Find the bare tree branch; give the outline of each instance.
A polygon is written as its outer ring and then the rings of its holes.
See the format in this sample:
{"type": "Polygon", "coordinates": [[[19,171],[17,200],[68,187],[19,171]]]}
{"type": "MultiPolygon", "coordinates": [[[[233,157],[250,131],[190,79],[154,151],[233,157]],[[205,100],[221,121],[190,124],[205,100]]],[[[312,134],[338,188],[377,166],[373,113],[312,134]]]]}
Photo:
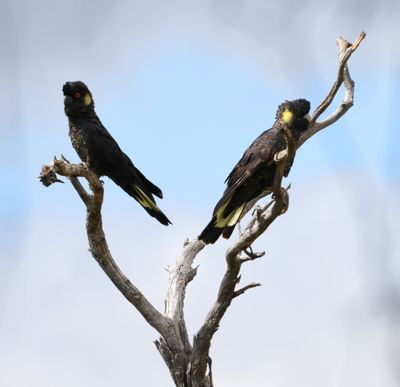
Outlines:
{"type": "Polygon", "coordinates": [[[339,48],[338,58],[339,56],[339,66],[337,78],[327,96],[315,110],[310,119],[310,124],[308,129],[301,137],[297,145],[298,148],[311,137],[319,131],[334,123],[339,119],[350,109],[353,104],[354,98],[354,82],[351,78],[347,65],[347,61],[359,46],[366,36],[366,32],[361,32],[361,33],[355,42],[351,44],[341,37],[336,40],[339,48]],[[345,88],[345,94],[342,102],[330,116],[321,122],[317,122],[317,120],[322,113],[330,106],[340,87],[344,82],[345,88]]]}
{"type": "Polygon", "coordinates": [[[195,276],[197,272],[197,268],[192,267],[193,262],[198,253],[204,248],[204,244],[198,240],[185,244],[185,246],[181,256],[177,260],[174,266],[170,271],[169,282],[169,286],[166,300],[165,315],[171,319],[177,327],[185,348],[191,350],[189,339],[184,317],[184,303],[187,285],[195,276]]]}
{"type": "Polygon", "coordinates": [[[40,178],[46,180],[46,176],[54,173],[69,178],[73,186],[86,206],[87,210],[87,219],[86,226],[90,249],[92,255],[109,278],[131,304],[141,313],[148,323],[160,333],[164,337],[169,338],[172,326],[171,321],[160,313],[146,298],[140,291],[122,272],[114,260],[108,248],[102,225],[101,209],[103,200],[103,186],[97,175],[88,169],[85,164],[71,164],[67,161],[55,159],[50,166],[44,166],[40,178]],[[84,177],[88,182],[93,195],[88,194],[77,178],[84,177]]]}
{"type": "Polygon", "coordinates": [[[252,288],[254,288],[262,285],[259,283],[250,283],[250,284],[239,289],[234,292],[233,297],[234,298],[242,294],[246,291],[252,288]]]}
{"type": "Polygon", "coordinates": [[[249,261],[253,261],[254,260],[262,257],[265,255],[265,251],[257,252],[253,252],[252,248],[250,245],[249,248],[243,250],[243,253],[245,253],[246,257],[240,257],[242,263],[249,261]]]}

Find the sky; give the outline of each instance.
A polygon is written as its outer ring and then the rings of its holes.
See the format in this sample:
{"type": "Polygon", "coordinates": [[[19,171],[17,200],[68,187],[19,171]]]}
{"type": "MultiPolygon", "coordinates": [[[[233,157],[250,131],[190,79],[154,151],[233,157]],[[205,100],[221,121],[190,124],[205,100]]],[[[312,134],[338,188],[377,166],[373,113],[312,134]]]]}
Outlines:
{"type": "MultiPolygon", "coordinates": [[[[286,99],[307,98],[314,109],[325,96],[335,78],[337,67],[336,38],[341,35],[353,42],[364,29],[368,36],[349,61],[350,74],[356,83],[354,107],[338,122],[318,134],[300,148],[287,183],[291,182],[290,207],[255,244],[255,250],[266,250],[266,257],[243,266],[243,284],[255,281],[263,284],[235,300],[223,320],[211,346],[215,386],[225,387],[354,386],[399,386],[400,377],[400,276],[399,134],[396,122],[400,80],[400,46],[395,42],[399,32],[400,4],[396,0],[369,1],[262,1],[258,0],[158,1],[0,1],[0,175],[2,183],[0,206],[0,386],[8,387],[173,386],[170,376],[153,343],[157,334],[114,288],[88,253],[84,207],[68,182],[45,189],[37,179],[42,165],[62,154],[72,161],[79,161],[69,141],[61,88],[65,81],[83,80],[92,91],[100,119],[138,168],[165,192],[158,204],[174,224],[165,228],[146,214],[133,200],[106,178],[103,221],[110,248],[120,267],[156,306],[162,311],[168,283],[166,268],[180,254],[185,238],[194,239],[210,220],[212,210],[224,189],[225,178],[252,140],[273,123],[277,106],[286,99]]],[[[205,248],[197,258],[198,275],[188,288],[185,312],[191,336],[197,331],[212,304],[225,268],[224,252],[239,237],[236,231],[230,239],[205,248]]],[[[341,89],[335,102],[340,104],[341,89]]]]}

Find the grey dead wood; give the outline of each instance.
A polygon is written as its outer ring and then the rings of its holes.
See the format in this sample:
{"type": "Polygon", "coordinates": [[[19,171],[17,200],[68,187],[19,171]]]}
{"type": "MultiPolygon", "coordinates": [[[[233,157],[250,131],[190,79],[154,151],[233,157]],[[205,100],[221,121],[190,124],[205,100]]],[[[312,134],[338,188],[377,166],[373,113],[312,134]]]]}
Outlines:
{"type": "Polygon", "coordinates": [[[43,166],[40,178],[45,187],[61,181],[57,176],[64,176],[69,180],[86,207],[86,228],[91,254],[105,273],[122,294],[139,312],[144,318],[160,335],[155,344],[166,364],[176,387],[213,387],[212,366],[210,355],[211,341],[223,317],[233,300],[247,291],[261,285],[257,283],[252,283],[238,288],[241,268],[244,263],[250,262],[263,256],[264,252],[253,252],[251,247],[254,241],[267,230],[274,221],[287,210],[289,199],[287,189],[282,188],[282,179],[286,161],[293,159],[300,146],[319,131],[334,123],[344,115],[353,104],[354,96],[354,83],[350,76],[347,61],[363,40],[366,35],[363,31],[353,45],[341,37],[337,40],[339,51],[339,66],[336,81],[327,95],[311,116],[309,127],[296,145],[288,129],[284,130],[286,149],[275,155],[277,171],[272,191],[266,191],[245,208],[247,213],[257,201],[268,194],[272,193],[272,199],[266,204],[255,209],[239,238],[226,252],[226,270],[221,281],[217,296],[203,323],[191,341],[185,322],[184,305],[187,286],[195,278],[197,271],[193,261],[205,246],[200,240],[186,241],[183,248],[173,267],[169,269],[169,283],[164,312],[158,311],[145,296],[118,267],[109,250],[103,228],[101,211],[103,200],[103,186],[98,177],[83,164],[71,164],[65,158],[55,159],[51,164],[43,166]],[[344,85],[344,98],[334,112],[322,121],[316,121],[331,103],[342,85],[344,85]],[[78,179],[83,178],[87,180],[91,193],[87,192],[78,179]]]}

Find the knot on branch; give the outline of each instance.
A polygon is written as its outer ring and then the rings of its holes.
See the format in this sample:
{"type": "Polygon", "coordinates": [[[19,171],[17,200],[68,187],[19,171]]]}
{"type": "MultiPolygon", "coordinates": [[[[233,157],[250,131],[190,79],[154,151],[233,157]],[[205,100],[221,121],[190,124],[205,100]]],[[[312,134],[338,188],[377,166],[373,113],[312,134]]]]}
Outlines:
{"type": "Polygon", "coordinates": [[[39,178],[42,184],[46,187],[48,187],[54,183],[58,182],[59,183],[64,183],[62,180],[58,179],[57,175],[54,169],[54,165],[44,165],[38,178],[39,178]]]}
{"type": "Polygon", "coordinates": [[[100,208],[103,200],[103,186],[101,181],[97,175],[89,169],[85,163],[75,164],[70,163],[63,155],[60,159],[54,158],[51,164],[45,165],[42,168],[39,178],[43,185],[47,187],[56,182],[63,182],[57,178],[57,174],[68,178],[75,189],[86,206],[94,205],[100,208]],[[92,196],[87,192],[79,181],[78,177],[82,177],[86,179],[93,194],[92,196]]]}

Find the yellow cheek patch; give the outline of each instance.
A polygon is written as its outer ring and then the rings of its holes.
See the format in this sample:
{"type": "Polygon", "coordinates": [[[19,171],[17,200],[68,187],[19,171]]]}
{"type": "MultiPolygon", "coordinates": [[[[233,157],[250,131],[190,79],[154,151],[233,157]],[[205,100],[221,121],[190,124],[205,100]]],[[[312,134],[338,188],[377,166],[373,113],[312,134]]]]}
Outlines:
{"type": "Polygon", "coordinates": [[[293,113],[287,109],[285,109],[282,114],[281,117],[282,120],[284,124],[290,124],[293,119],[293,113]]]}
{"type": "Polygon", "coordinates": [[[86,95],[85,93],[84,100],[84,104],[87,106],[91,104],[92,100],[92,99],[89,93],[87,93],[86,95]]]}

